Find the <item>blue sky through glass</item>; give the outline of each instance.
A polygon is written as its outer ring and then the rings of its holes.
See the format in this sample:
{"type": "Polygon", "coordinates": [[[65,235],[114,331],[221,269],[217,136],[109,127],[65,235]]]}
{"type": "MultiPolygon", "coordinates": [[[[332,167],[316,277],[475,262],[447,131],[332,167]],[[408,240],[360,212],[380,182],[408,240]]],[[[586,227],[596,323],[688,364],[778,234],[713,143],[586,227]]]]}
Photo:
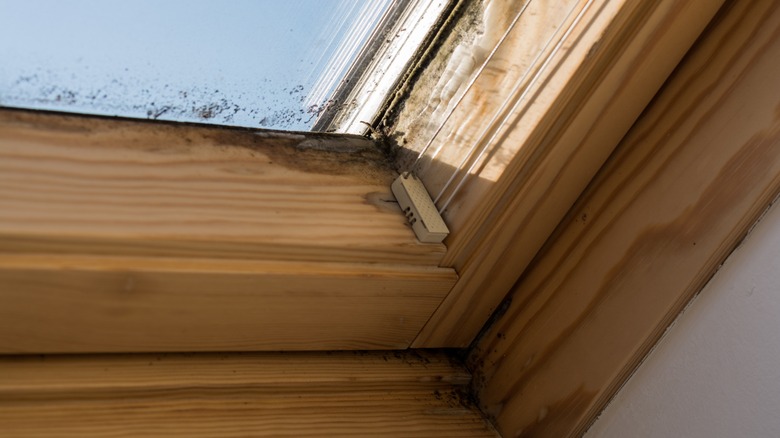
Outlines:
{"type": "Polygon", "coordinates": [[[229,1],[139,0],[126,1],[106,0],[0,0],[0,105],[51,110],[292,130],[307,130],[388,6],[392,0],[233,0],[229,1]]]}

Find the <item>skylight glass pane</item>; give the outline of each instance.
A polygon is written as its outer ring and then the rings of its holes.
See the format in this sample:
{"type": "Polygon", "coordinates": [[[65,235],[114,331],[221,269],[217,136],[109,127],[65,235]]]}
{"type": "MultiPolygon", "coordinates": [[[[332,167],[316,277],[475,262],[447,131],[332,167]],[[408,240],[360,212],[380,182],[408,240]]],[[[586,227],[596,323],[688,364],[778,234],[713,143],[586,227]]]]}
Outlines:
{"type": "Polygon", "coordinates": [[[309,130],[357,55],[393,1],[389,0],[234,0],[227,1],[187,0],[0,0],[0,106],[167,120],[221,124],[287,130],[309,130]]]}

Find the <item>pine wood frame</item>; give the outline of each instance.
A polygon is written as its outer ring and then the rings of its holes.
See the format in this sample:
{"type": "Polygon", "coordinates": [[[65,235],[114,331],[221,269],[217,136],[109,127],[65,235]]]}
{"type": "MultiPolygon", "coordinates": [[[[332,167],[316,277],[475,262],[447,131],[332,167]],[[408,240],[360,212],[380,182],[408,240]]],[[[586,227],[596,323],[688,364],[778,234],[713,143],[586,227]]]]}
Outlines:
{"type": "Polygon", "coordinates": [[[464,394],[470,379],[468,372],[442,354],[421,352],[336,352],[329,354],[299,352],[295,353],[86,355],[38,356],[0,356],[0,427],[5,435],[17,437],[57,436],[62,437],[116,436],[244,437],[248,436],[297,437],[410,437],[497,438],[496,432],[464,394]]]}
{"type": "Polygon", "coordinates": [[[728,3],[621,143],[516,286],[505,312],[486,331],[471,353],[470,363],[475,371],[475,388],[481,405],[504,436],[565,437],[581,435],[688,302],[705,284],[780,192],[780,88],[776,79],[780,72],[780,5],[770,0],[728,3]]]}
{"type": "Polygon", "coordinates": [[[0,121],[0,353],[281,350],[406,349],[457,278],[453,269],[437,267],[444,245],[418,243],[388,190],[393,174],[371,141],[361,137],[291,134],[1,110],[0,121]]]}
{"type": "MultiPolygon", "coordinates": [[[[464,97],[462,103],[438,130],[431,130],[431,123],[414,124],[406,121],[418,117],[420,103],[404,111],[399,122],[412,149],[432,142],[431,149],[446,145],[435,161],[425,162],[420,170],[423,181],[435,193],[442,187],[473,144],[492,152],[479,165],[444,213],[452,234],[444,241],[448,249],[441,266],[453,267],[460,278],[412,345],[417,348],[468,347],[554,229],[723,2],[718,0],[617,1],[575,1],[573,13],[561,24],[566,11],[561,2],[531,2],[516,26],[512,28],[464,97]],[[528,51],[528,44],[539,44],[551,37],[561,48],[557,53],[548,48],[549,60],[528,51]],[[526,70],[538,72],[536,82],[522,82],[526,70]],[[553,34],[551,27],[572,28],[570,33],[553,34]],[[500,121],[485,132],[495,135],[479,137],[491,120],[500,121]],[[528,28],[535,41],[528,43],[528,28]],[[510,105],[502,107],[508,96],[510,105]]],[[[522,2],[506,2],[503,10],[492,14],[512,18],[522,2]]],[[[428,85],[424,82],[411,92],[426,96],[428,85]]]]}
{"type": "MultiPolygon", "coordinates": [[[[484,411],[494,416],[496,423],[505,435],[562,436],[579,434],[644,355],[674,315],[701,286],[780,189],[776,123],[770,132],[762,129],[762,123],[777,116],[776,103],[762,87],[746,86],[740,82],[746,75],[774,72],[775,62],[752,64],[744,60],[760,59],[760,52],[777,40],[777,32],[759,26],[764,22],[777,23],[777,7],[769,1],[737,4],[726,10],[693,56],[683,65],[675,78],[622,143],[554,233],[539,259],[530,267],[514,291],[514,298],[503,317],[487,331],[470,358],[477,370],[475,383],[484,411]],[[713,133],[681,141],[672,133],[678,128],[699,124],[708,117],[738,117],[744,124],[738,135],[760,134],[755,141],[723,147],[701,162],[713,133]],[[691,98],[713,92],[715,96],[727,95],[731,88],[747,91],[738,103],[755,104],[753,114],[738,110],[746,105],[732,104],[721,108],[711,102],[691,98]],[[646,301],[648,294],[630,294],[615,285],[630,283],[642,292],[657,278],[667,278],[670,287],[653,302],[646,301]],[[666,196],[671,182],[684,182],[693,187],[685,196],[702,198],[689,209],[666,196]],[[608,255],[636,254],[620,264],[619,280],[607,281],[606,290],[598,288],[611,271],[608,255]],[[652,269],[643,269],[648,248],[661,263],[652,269]],[[559,275],[562,271],[573,272],[592,272],[587,281],[579,281],[575,274],[559,275]],[[586,290],[581,299],[595,298],[596,306],[583,305],[575,292],[586,290]],[[609,235],[606,243],[600,240],[606,228],[623,230],[609,235]],[[579,266],[584,259],[594,260],[598,269],[579,266]],[[617,333],[618,343],[606,345],[604,341],[617,333]],[[636,187],[644,184],[648,188],[635,199],[636,187]],[[726,67],[733,66],[744,73],[731,75],[726,67]],[[664,245],[659,236],[675,242],[675,246],[664,245]],[[690,255],[680,264],[678,250],[690,255]],[[630,313],[618,303],[630,302],[630,313]],[[573,341],[561,339],[577,331],[573,341]],[[727,188],[726,197],[713,196],[727,188]],[[648,226],[657,233],[645,233],[648,226]]],[[[296,246],[289,242],[235,241],[225,238],[217,248],[207,241],[170,236],[163,246],[122,236],[112,239],[74,240],[73,236],[27,236],[21,240],[17,233],[3,235],[0,271],[34,291],[41,272],[56,273],[61,281],[79,283],[79,278],[101,276],[116,289],[131,293],[137,286],[117,266],[143,262],[147,272],[161,273],[174,291],[201,287],[200,279],[214,275],[210,281],[236,280],[238,274],[254,276],[288,271],[279,281],[284,289],[292,279],[322,288],[325,276],[338,285],[328,293],[338,299],[344,277],[386,291],[386,280],[394,284],[400,272],[423,283],[403,290],[422,296],[431,285],[460,281],[471,271],[460,270],[461,280],[456,279],[452,270],[438,268],[445,256],[443,247],[417,246],[383,194],[383,184],[366,183],[360,190],[341,194],[373,207],[363,211],[373,221],[387,225],[381,239],[341,246],[333,240],[296,246]],[[247,260],[248,255],[257,254],[258,247],[282,261],[247,260]],[[398,265],[408,250],[414,255],[406,265],[398,265]],[[378,243],[382,250],[375,254],[367,249],[378,243]],[[83,251],[73,255],[74,241],[83,251]],[[309,279],[299,277],[304,270],[310,274],[309,279]],[[176,282],[189,282],[179,290],[176,282]]],[[[604,131],[598,140],[610,139],[634,119],[632,97],[644,89],[640,84],[656,84],[674,62],[663,55],[663,49],[680,48],[678,44],[696,37],[690,23],[707,23],[700,15],[715,11],[716,2],[658,2],[642,8],[647,27],[633,28],[644,40],[634,39],[615,52],[609,67],[601,66],[626,81],[615,84],[605,70],[588,85],[592,92],[578,107],[580,116],[589,103],[603,109],[580,123],[591,123],[592,130],[572,130],[581,134],[604,131]],[[635,63],[646,59],[646,69],[634,69],[635,63]],[[602,90],[606,101],[593,98],[602,90]],[[623,65],[618,61],[632,52],[623,65]]],[[[462,345],[472,338],[480,322],[495,305],[473,298],[482,292],[476,290],[449,296],[432,321],[414,345],[462,345]],[[461,301],[465,293],[472,306],[446,304],[461,301]]],[[[97,133],[82,124],[104,123],[77,118],[4,112],[3,133],[8,129],[34,143],[66,138],[93,139],[97,133]],[[41,123],[54,129],[48,133],[41,123]]],[[[303,171],[304,176],[332,184],[336,181],[375,181],[391,177],[392,171],[368,171],[341,152],[327,166],[343,170],[340,175],[303,171]],[[350,161],[346,168],[333,164],[350,161]]],[[[272,144],[259,145],[253,133],[246,140],[232,139],[233,145],[252,143],[251,154],[235,156],[235,174],[262,174],[236,164],[259,157],[262,162],[278,147],[272,144]]],[[[376,343],[377,338],[390,345],[397,341],[381,338],[385,325],[363,338],[355,338],[347,342],[332,337],[333,348],[384,347],[376,343]]],[[[567,166],[544,170],[559,161],[546,160],[529,167],[521,181],[541,181],[546,172],[562,171],[567,166]]],[[[32,154],[44,169],[54,163],[78,163],[78,157],[62,155],[53,160],[22,147],[15,154],[32,154]]],[[[489,236],[505,236],[490,242],[503,262],[513,253],[501,248],[507,236],[521,236],[510,229],[499,233],[491,228],[489,236]]],[[[216,151],[232,150],[223,142],[213,142],[214,130],[205,136],[201,128],[186,128],[206,139],[196,147],[216,151]]],[[[562,187],[553,185],[538,198],[565,210],[566,202],[560,201],[562,187]]],[[[486,301],[497,302],[501,293],[488,282],[486,301]]],[[[319,344],[307,335],[300,339],[302,348],[316,349],[319,344]]],[[[284,334],[293,328],[283,316],[270,325],[281,324],[284,334]]],[[[541,137],[563,139],[564,133],[552,130],[541,137]]],[[[204,349],[226,348],[224,343],[198,344],[204,349]]],[[[279,145],[297,150],[296,142],[288,138],[279,145]]],[[[29,344],[31,349],[47,349],[39,345],[41,334],[29,344]]],[[[177,349],[168,339],[154,348],[177,349]]],[[[445,286],[430,302],[442,299],[449,289],[445,286]]],[[[256,338],[247,345],[238,342],[234,347],[252,349],[256,338]]],[[[514,273],[500,279],[500,284],[521,273],[513,267],[514,273]]],[[[168,129],[155,125],[139,124],[145,129],[168,129]]],[[[314,364],[324,356],[316,356],[303,360],[314,364]]],[[[177,135],[168,133],[167,139],[177,145],[177,135]]],[[[511,228],[508,223],[495,223],[497,229],[511,228]]],[[[574,114],[562,125],[574,126],[574,114]]],[[[563,140],[546,144],[562,148],[563,140]]],[[[116,135],[114,141],[128,140],[125,135],[116,135]]],[[[314,159],[312,166],[324,166],[320,159],[314,159]]],[[[339,218],[340,209],[326,213],[339,218]]],[[[426,375],[418,383],[438,378],[426,375]]],[[[299,242],[306,242],[307,233],[301,233],[299,242]]],[[[261,348],[279,347],[272,341],[261,348]]],[[[97,339],[102,348],[112,344],[97,339]]],[[[376,316],[386,310],[379,304],[376,316]]],[[[161,153],[152,146],[149,154],[161,153]]],[[[298,207],[307,208],[301,197],[298,207]]],[[[348,318],[337,314],[333,321],[348,318]]],[[[20,321],[31,326],[37,321],[20,321]]],[[[355,144],[346,150],[355,153],[355,144]]],[[[317,319],[317,311],[307,316],[317,319]]],[[[27,299],[23,294],[13,301],[27,299]]],[[[533,239],[547,238],[543,233],[533,239]]],[[[282,171],[290,172],[289,163],[282,171]]],[[[92,366],[90,358],[83,365],[92,366]]]]}
{"type": "MultiPolygon", "coordinates": [[[[509,115],[491,147],[513,158],[481,167],[501,174],[494,184],[486,184],[479,174],[468,184],[445,215],[453,231],[445,246],[417,243],[387,191],[394,173],[365,138],[263,133],[244,130],[123,121],[3,110],[0,114],[3,164],[0,221],[3,259],[0,276],[15,291],[3,295],[5,312],[0,339],[0,352],[35,352],[368,349],[467,347],[571,205],[721,3],[713,0],[638,2],[619,0],[589,3],[575,2],[581,16],[558,43],[566,50],[553,53],[539,80],[529,84],[534,99],[509,115]],[[57,302],[59,285],[66,285],[74,299],[57,302]],[[188,293],[197,298],[191,306],[180,302],[188,293]],[[103,335],[90,327],[114,327],[103,335]],[[93,316],[76,322],[79,311],[93,316]],[[177,329],[190,320],[188,330],[177,329]]],[[[515,26],[482,72],[506,71],[508,85],[519,72],[509,66],[523,39],[522,28],[515,26]]],[[[476,99],[486,118],[501,104],[480,86],[495,79],[479,77],[463,102],[476,99]]],[[[471,141],[464,137],[439,164],[444,165],[471,141]]],[[[421,174],[431,188],[437,186],[435,166],[421,174]]],[[[464,122],[456,112],[444,130],[464,122]]],[[[561,20],[550,12],[539,16],[544,20],[561,20]]]]}

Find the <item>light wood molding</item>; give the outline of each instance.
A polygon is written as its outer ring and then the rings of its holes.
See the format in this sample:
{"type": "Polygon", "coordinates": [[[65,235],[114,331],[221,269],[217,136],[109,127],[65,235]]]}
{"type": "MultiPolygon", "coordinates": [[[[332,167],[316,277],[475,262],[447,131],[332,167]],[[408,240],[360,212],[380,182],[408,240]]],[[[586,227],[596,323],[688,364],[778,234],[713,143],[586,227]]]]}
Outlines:
{"type": "Polygon", "coordinates": [[[395,174],[371,141],[360,137],[284,133],[105,119],[0,109],[0,353],[370,349],[406,349],[457,279],[453,269],[436,267],[444,253],[443,244],[419,244],[388,189],[395,174]]]}
{"type": "MultiPolygon", "coordinates": [[[[575,13],[583,12],[580,20],[561,43],[563,49],[552,57],[548,69],[543,69],[523,100],[520,91],[510,94],[526,69],[527,25],[513,29],[468,94],[462,107],[445,124],[436,142],[449,142],[445,150],[454,152],[437,157],[421,174],[427,185],[440,188],[467,148],[473,144],[490,151],[444,213],[452,232],[445,242],[448,250],[442,265],[454,267],[461,278],[415,341],[413,347],[467,347],[626,132],[722,4],[721,0],[625,1],[595,2],[585,11],[585,2],[576,2],[575,13]],[[507,109],[500,108],[506,99],[515,99],[507,109]],[[488,125],[495,113],[500,124],[488,125]],[[484,131],[491,135],[478,137],[484,131]]],[[[560,24],[562,14],[542,13],[524,18],[533,29],[553,24],[566,28],[575,18],[560,24]]],[[[541,8],[561,8],[533,1],[541,8]]]]}
{"type": "Polygon", "coordinates": [[[190,388],[241,390],[319,392],[338,391],[348,385],[353,390],[375,390],[389,383],[394,390],[441,389],[448,386],[462,387],[471,383],[471,374],[444,355],[426,351],[392,352],[346,352],[244,353],[196,353],[67,355],[0,356],[0,401],[67,398],[74,395],[99,396],[116,396],[120,393],[139,396],[154,392],[190,388]]]}
{"type": "Polygon", "coordinates": [[[699,291],[780,191],[780,56],[780,4],[771,0],[728,3],[617,149],[515,288],[507,309],[483,336],[471,356],[480,403],[504,436],[562,437],[580,435],[692,296],[699,291]]]}
{"type": "Polygon", "coordinates": [[[286,262],[131,257],[0,254],[0,353],[122,352],[395,349],[406,348],[457,278],[451,269],[410,266],[388,266],[365,264],[286,262]]]}
{"type": "Polygon", "coordinates": [[[0,357],[0,428],[4,435],[17,437],[36,436],[82,437],[97,436],[296,436],[335,436],[498,437],[496,433],[462,391],[470,380],[469,374],[442,355],[423,352],[360,353],[99,355],[0,357]]]}
{"type": "Polygon", "coordinates": [[[7,252],[48,252],[282,260],[332,261],[436,265],[444,254],[444,245],[418,243],[388,189],[395,174],[372,142],[362,137],[262,131],[49,114],[0,109],[0,250],[7,252]]]}

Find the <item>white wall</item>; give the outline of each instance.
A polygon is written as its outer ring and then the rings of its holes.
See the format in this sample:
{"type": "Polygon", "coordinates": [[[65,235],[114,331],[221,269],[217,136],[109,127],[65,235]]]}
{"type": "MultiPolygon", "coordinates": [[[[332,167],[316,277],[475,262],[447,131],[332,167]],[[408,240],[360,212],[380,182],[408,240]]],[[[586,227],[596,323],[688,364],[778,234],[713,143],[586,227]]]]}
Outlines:
{"type": "Polygon", "coordinates": [[[751,233],[741,247],[734,252],[701,293],[675,322],[646,360],[613,400],[586,434],[586,438],[621,437],[780,437],[780,206],[776,204],[751,233]]]}

